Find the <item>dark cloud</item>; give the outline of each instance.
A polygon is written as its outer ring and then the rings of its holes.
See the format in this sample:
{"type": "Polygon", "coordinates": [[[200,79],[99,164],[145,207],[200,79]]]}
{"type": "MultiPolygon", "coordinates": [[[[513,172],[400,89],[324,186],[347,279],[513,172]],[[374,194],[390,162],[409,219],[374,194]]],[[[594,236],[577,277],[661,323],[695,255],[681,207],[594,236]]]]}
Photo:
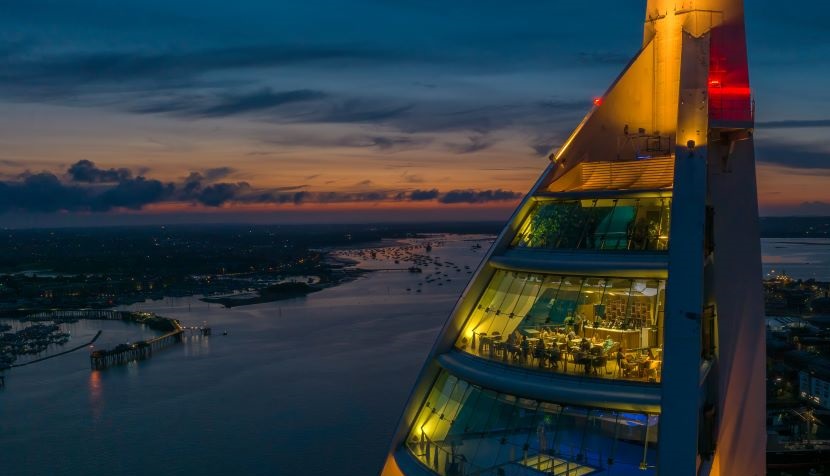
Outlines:
{"type": "Polygon", "coordinates": [[[812,119],[808,120],[782,120],[776,121],[756,122],[756,127],[763,129],[801,128],[821,128],[830,127],[830,119],[812,119]]]}
{"type": "Polygon", "coordinates": [[[25,176],[20,182],[0,182],[0,211],[23,210],[33,212],[54,212],[62,210],[80,210],[89,206],[89,193],[84,189],[76,186],[66,185],[60,182],[59,178],[53,174],[44,172],[25,176]]]}
{"type": "Polygon", "coordinates": [[[385,100],[365,99],[347,99],[333,103],[329,107],[311,112],[303,116],[294,119],[304,122],[335,123],[383,123],[404,116],[413,109],[414,104],[392,104],[385,100]]]}
{"type": "Polygon", "coordinates": [[[183,112],[198,109],[203,102],[208,99],[198,96],[184,96],[175,98],[165,97],[158,99],[142,100],[142,102],[127,109],[131,112],[139,114],[183,114],[183,112]]]}
{"type": "Polygon", "coordinates": [[[26,175],[20,182],[0,182],[0,211],[22,210],[32,212],[78,211],[106,211],[115,208],[140,209],[147,205],[160,202],[171,197],[174,190],[173,184],[164,184],[156,180],[148,180],[143,177],[122,179],[118,184],[103,190],[99,187],[81,186],[63,183],[56,175],[46,172],[26,175]]]}
{"type": "MultiPolygon", "coordinates": [[[[164,94],[159,97],[144,95],[123,101],[130,112],[144,114],[165,114],[188,119],[252,115],[260,120],[283,124],[371,124],[385,126],[405,134],[437,132],[474,132],[477,136],[508,128],[529,129],[534,135],[547,133],[560,126],[570,128],[578,117],[591,109],[590,100],[566,101],[554,98],[510,104],[485,105],[471,108],[464,101],[439,101],[420,98],[417,102],[374,95],[361,91],[362,95],[307,89],[279,91],[261,89],[253,92],[244,90],[230,93],[164,94]]],[[[431,141],[400,134],[369,134],[341,138],[342,145],[372,148],[386,151],[420,147],[431,141]]],[[[482,137],[471,138],[471,144],[458,144],[455,148],[460,152],[481,150],[487,141],[482,137]]],[[[325,138],[310,136],[304,141],[315,145],[325,144],[325,138]]],[[[268,138],[268,142],[296,143],[298,139],[293,137],[275,140],[268,138]]]]}
{"type": "Polygon", "coordinates": [[[211,181],[219,180],[228,176],[236,172],[236,169],[226,166],[224,167],[211,168],[204,171],[203,174],[206,180],[211,181]]]}
{"type": "Polygon", "coordinates": [[[473,190],[453,190],[442,195],[439,200],[442,203],[448,204],[463,203],[483,203],[497,201],[506,201],[515,200],[522,197],[524,194],[498,189],[496,190],[483,190],[479,191],[473,190]]]}
{"type": "Polygon", "coordinates": [[[116,183],[131,178],[132,174],[130,170],[123,168],[99,169],[92,161],[86,160],[81,160],[70,166],[67,172],[72,181],[86,183],[116,183]]]}
{"type": "Polygon", "coordinates": [[[123,180],[114,187],[92,197],[89,207],[94,211],[105,211],[115,208],[123,208],[135,210],[139,210],[150,204],[162,202],[172,197],[176,187],[170,183],[163,183],[157,180],[147,179],[143,177],[136,178],[123,180]]]}
{"type": "Polygon", "coordinates": [[[415,201],[419,201],[434,200],[439,197],[439,191],[436,189],[432,189],[430,190],[415,190],[411,192],[409,196],[410,200],[415,201]]]}
{"type": "Polygon", "coordinates": [[[816,146],[804,145],[770,141],[758,141],[756,144],[756,157],[759,162],[796,169],[805,169],[830,170],[830,151],[822,149],[816,146]]]}
{"type": "Polygon", "coordinates": [[[406,148],[410,148],[415,146],[419,146],[425,143],[424,141],[414,139],[414,138],[402,136],[393,137],[373,136],[369,138],[371,146],[381,150],[389,150],[406,148]]]}
{"type": "Polygon", "coordinates": [[[285,105],[317,100],[327,96],[324,92],[306,89],[282,91],[276,92],[270,89],[266,88],[252,92],[243,92],[214,97],[206,95],[175,97],[171,99],[167,98],[159,101],[155,100],[132,107],[131,111],[136,113],[157,114],[172,114],[180,117],[195,118],[203,118],[224,117],[244,114],[263,113],[285,105]]]}
{"type": "Polygon", "coordinates": [[[181,80],[216,72],[255,68],[265,68],[328,61],[393,61],[401,57],[392,52],[377,50],[371,48],[280,45],[276,46],[247,46],[191,51],[148,53],[132,51],[112,51],[51,55],[36,57],[30,54],[23,59],[7,54],[0,58],[6,60],[0,76],[0,83],[12,84],[21,81],[42,84],[52,82],[70,85],[88,85],[126,81],[133,83],[144,80],[177,82],[181,80]]]}
{"type": "Polygon", "coordinates": [[[532,144],[530,146],[534,152],[534,155],[539,156],[548,156],[555,147],[555,145],[547,143],[538,143],[532,144]]]}
{"type": "Polygon", "coordinates": [[[238,96],[232,96],[225,98],[223,102],[199,111],[201,115],[209,117],[226,116],[237,114],[270,109],[287,104],[321,99],[326,96],[324,92],[305,89],[280,92],[276,92],[266,89],[254,93],[238,96]]]}
{"type": "Polygon", "coordinates": [[[235,172],[231,167],[219,167],[191,173],[179,182],[165,182],[134,175],[127,169],[101,169],[89,161],[81,161],[68,168],[66,182],[50,172],[33,173],[27,172],[12,180],[0,181],[0,212],[101,212],[117,209],[139,210],[149,205],[170,202],[186,202],[211,207],[219,207],[232,203],[255,204],[284,204],[407,201],[435,201],[446,204],[465,203],[480,203],[516,200],[522,194],[503,190],[453,190],[442,194],[438,189],[422,190],[371,190],[375,185],[368,179],[353,185],[360,191],[319,192],[303,190],[307,185],[294,185],[262,189],[245,182],[215,182],[235,172]],[[77,170],[84,170],[76,180],[77,170]]]}
{"type": "Polygon", "coordinates": [[[220,206],[239,197],[243,196],[244,192],[250,190],[250,185],[244,181],[237,183],[220,183],[207,186],[198,193],[197,201],[205,206],[216,207],[220,206]]]}
{"type": "Polygon", "coordinates": [[[380,135],[370,135],[366,136],[356,135],[350,135],[334,141],[334,145],[340,146],[364,148],[373,148],[382,151],[392,151],[414,149],[422,147],[430,143],[431,140],[424,138],[420,138],[403,135],[390,135],[386,136],[380,135]]]}
{"type": "Polygon", "coordinates": [[[354,134],[332,137],[296,134],[281,136],[270,135],[261,139],[266,144],[279,146],[298,147],[308,146],[319,147],[330,147],[343,148],[341,147],[372,149],[384,152],[394,152],[404,150],[418,149],[426,146],[432,142],[432,138],[426,137],[398,134],[394,135],[370,135],[354,134]]]}
{"type": "Polygon", "coordinates": [[[495,144],[495,140],[485,135],[481,134],[468,137],[468,142],[464,143],[450,143],[446,144],[448,149],[457,154],[467,154],[481,151],[489,148],[495,144]]]}

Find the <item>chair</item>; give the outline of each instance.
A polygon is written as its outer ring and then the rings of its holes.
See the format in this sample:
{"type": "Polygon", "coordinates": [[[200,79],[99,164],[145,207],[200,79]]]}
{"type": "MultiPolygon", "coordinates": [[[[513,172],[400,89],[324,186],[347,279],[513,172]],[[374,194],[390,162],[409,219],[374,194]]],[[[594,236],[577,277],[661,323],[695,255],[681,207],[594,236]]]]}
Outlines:
{"type": "Polygon", "coordinates": [[[608,358],[603,354],[593,356],[591,363],[593,371],[595,375],[599,375],[599,368],[607,368],[607,364],[608,358]]]}
{"type": "Polygon", "coordinates": [[[574,355],[574,362],[575,366],[580,365],[583,367],[583,372],[587,374],[590,369],[590,359],[589,354],[583,351],[579,350],[574,355]]]}
{"type": "Polygon", "coordinates": [[[521,349],[518,345],[514,344],[505,344],[506,346],[506,353],[509,353],[512,360],[514,361],[518,359],[520,354],[521,354],[521,349]]]}
{"type": "Polygon", "coordinates": [[[478,332],[479,340],[479,353],[483,353],[485,349],[485,347],[489,347],[489,340],[487,337],[487,333],[485,332],[480,332],[479,334],[478,332]]]}
{"type": "Polygon", "coordinates": [[[538,365],[540,368],[545,366],[544,365],[546,357],[546,351],[544,347],[544,344],[540,341],[535,347],[533,351],[533,358],[538,360],[538,365]]]}
{"type": "Polygon", "coordinates": [[[548,359],[550,363],[552,368],[558,368],[558,364],[561,359],[561,351],[555,346],[550,349],[546,351],[548,359]]]}
{"type": "Polygon", "coordinates": [[[494,335],[492,338],[491,346],[492,346],[490,354],[498,358],[503,358],[501,359],[506,360],[506,352],[505,350],[506,344],[497,339],[494,335]]]}

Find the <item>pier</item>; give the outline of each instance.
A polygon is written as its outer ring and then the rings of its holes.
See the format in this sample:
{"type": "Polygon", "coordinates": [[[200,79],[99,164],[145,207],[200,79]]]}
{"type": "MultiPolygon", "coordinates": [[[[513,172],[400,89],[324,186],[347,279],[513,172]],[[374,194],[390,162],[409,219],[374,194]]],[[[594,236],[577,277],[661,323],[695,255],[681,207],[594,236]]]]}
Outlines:
{"type": "Polygon", "coordinates": [[[90,365],[93,370],[100,370],[115,365],[120,365],[135,361],[148,359],[155,353],[182,341],[186,330],[176,319],[165,318],[148,313],[138,313],[114,311],[109,312],[123,314],[122,319],[148,324],[152,322],[155,326],[150,326],[157,329],[161,324],[159,320],[168,324],[171,330],[161,336],[130,344],[120,344],[111,350],[95,350],[90,355],[90,365]]]}
{"type": "Polygon", "coordinates": [[[186,332],[198,333],[203,336],[211,336],[211,327],[203,326],[184,327],[178,320],[156,315],[152,313],[111,310],[84,309],[82,310],[12,310],[1,312],[0,316],[31,322],[51,321],[57,323],[72,323],[82,319],[87,320],[116,320],[132,322],[145,325],[164,334],[154,338],[133,343],[120,344],[111,349],[97,349],[92,351],[90,355],[90,365],[93,370],[100,370],[113,366],[150,358],[153,354],[182,341],[186,332]]]}

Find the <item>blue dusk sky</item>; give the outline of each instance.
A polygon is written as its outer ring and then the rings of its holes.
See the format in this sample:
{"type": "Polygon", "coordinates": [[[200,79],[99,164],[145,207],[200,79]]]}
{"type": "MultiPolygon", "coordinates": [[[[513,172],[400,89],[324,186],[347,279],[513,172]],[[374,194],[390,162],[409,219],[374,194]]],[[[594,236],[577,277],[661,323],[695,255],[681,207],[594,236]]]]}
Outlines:
{"type": "MultiPolygon", "coordinates": [[[[0,0],[0,226],[24,226],[229,221],[271,222],[504,219],[545,167],[547,153],[559,146],[640,46],[645,2],[488,1],[374,0],[284,2],[280,1],[148,0],[0,0]]],[[[761,212],[765,215],[830,214],[830,147],[825,139],[830,125],[830,40],[827,23],[830,5],[815,1],[782,10],[778,1],[746,1],[751,76],[757,114],[756,138],[761,212]]]]}

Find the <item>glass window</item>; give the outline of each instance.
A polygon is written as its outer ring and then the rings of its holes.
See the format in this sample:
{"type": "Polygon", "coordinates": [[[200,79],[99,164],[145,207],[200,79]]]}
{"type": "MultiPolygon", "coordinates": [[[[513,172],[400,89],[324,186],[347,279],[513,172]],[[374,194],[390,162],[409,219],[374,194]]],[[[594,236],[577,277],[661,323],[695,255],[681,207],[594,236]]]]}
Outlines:
{"type": "Polygon", "coordinates": [[[553,200],[537,202],[522,225],[512,246],[522,248],[649,251],[667,251],[671,198],[649,198],[627,199],[614,199],[553,200]]]}
{"type": "Polygon", "coordinates": [[[605,378],[660,382],[662,366],[663,305],[665,297],[665,282],[660,280],[599,277],[556,276],[498,270],[464,325],[456,344],[459,349],[478,356],[514,365],[549,371],[605,378]]]}
{"type": "Polygon", "coordinates": [[[477,387],[442,371],[417,416],[406,442],[407,448],[426,466],[440,475],[476,474],[489,475],[631,475],[656,474],[656,453],[659,416],[565,405],[521,398],[477,387]]]}

